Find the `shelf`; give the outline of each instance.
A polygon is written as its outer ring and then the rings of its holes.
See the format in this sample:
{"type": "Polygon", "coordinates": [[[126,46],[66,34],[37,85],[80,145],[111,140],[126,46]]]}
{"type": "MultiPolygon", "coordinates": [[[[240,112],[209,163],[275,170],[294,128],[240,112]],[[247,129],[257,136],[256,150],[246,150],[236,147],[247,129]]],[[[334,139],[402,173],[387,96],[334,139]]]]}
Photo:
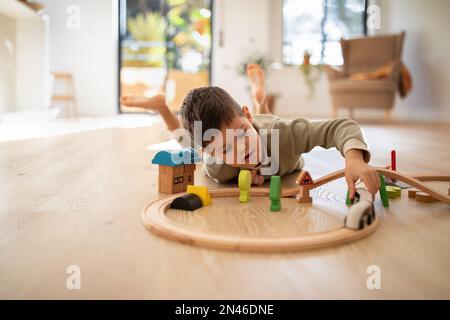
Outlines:
{"type": "Polygon", "coordinates": [[[28,18],[41,19],[38,13],[29,7],[25,4],[17,0],[0,0],[0,13],[15,19],[28,18]]]}

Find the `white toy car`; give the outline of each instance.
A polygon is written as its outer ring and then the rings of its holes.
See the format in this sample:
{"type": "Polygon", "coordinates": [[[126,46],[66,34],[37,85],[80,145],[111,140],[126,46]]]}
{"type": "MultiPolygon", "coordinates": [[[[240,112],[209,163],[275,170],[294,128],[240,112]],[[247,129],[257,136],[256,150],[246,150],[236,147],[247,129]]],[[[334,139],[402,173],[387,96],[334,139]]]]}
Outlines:
{"type": "Polygon", "coordinates": [[[353,203],[344,221],[345,227],[351,229],[360,230],[367,226],[372,224],[372,223],[376,218],[373,202],[373,195],[365,189],[357,189],[355,197],[352,203],[353,203]]]}

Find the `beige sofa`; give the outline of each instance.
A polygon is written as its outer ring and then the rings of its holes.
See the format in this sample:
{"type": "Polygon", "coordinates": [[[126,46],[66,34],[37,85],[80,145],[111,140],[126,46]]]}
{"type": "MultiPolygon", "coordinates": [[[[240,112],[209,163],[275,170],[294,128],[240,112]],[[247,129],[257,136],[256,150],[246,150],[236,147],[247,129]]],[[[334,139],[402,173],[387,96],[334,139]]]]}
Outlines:
{"type": "Polygon", "coordinates": [[[370,108],[384,110],[385,121],[390,121],[392,108],[393,108],[401,70],[401,59],[405,32],[400,33],[402,34],[394,35],[378,36],[341,40],[341,44],[344,64],[341,70],[327,66],[325,69],[329,77],[333,111],[333,117],[337,117],[338,109],[347,107],[350,111],[350,117],[353,117],[353,110],[357,108],[370,108]],[[351,80],[350,75],[363,72],[370,72],[387,66],[391,64],[392,70],[387,79],[371,80],[351,80]]]}

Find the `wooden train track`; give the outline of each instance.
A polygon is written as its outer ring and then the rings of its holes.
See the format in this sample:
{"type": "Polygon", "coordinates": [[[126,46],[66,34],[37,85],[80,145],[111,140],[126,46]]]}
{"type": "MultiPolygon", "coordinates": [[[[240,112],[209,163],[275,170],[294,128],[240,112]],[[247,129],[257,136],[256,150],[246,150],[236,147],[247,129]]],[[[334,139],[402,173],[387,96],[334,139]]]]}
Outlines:
{"type": "MultiPolygon", "coordinates": [[[[331,247],[355,241],[371,235],[378,228],[379,220],[378,218],[369,226],[359,231],[348,229],[344,227],[322,232],[293,237],[281,238],[268,238],[260,237],[256,238],[220,235],[211,234],[187,229],[168,218],[166,214],[171,202],[182,194],[177,194],[154,200],[142,210],[141,218],[145,227],[154,233],[169,239],[184,243],[210,248],[236,251],[259,252],[272,252],[308,250],[331,247]]],[[[450,181],[450,176],[437,176],[423,175],[412,176],[383,168],[376,168],[379,174],[402,181],[428,194],[438,200],[450,205],[450,196],[441,193],[425,185],[423,181],[450,181]]],[[[227,197],[239,197],[239,188],[224,188],[210,191],[212,198],[227,197]]],[[[340,170],[316,180],[310,190],[340,178],[344,177],[344,170],[340,170]]],[[[252,188],[250,192],[253,197],[264,197],[269,195],[269,188],[252,188]]],[[[298,192],[298,187],[282,189],[282,197],[295,197],[298,192]]]]}
{"type": "MultiPolygon", "coordinates": [[[[368,227],[362,230],[358,231],[342,228],[302,236],[283,238],[266,238],[262,237],[256,238],[233,236],[211,234],[187,229],[173,221],[166,216],[166,212],[173,200],[181,194],[170,196],[154,201],[142,210],[142,220],[145,226],[154,233],[169,239],[183,243],[216,249],[250,252],[275,252],[309,250],[330,247],[347,243],[367,237],[375,231],[378,225],[378,218],[368,227]]],[[[213,198],[239,196],[239,189],[218,189],[209,191],[213,198]]],[[[262,192],[256,188],[257,192],[251,192],[252,196],[257,197],[266,195],[266,189],[262,192]]]]}

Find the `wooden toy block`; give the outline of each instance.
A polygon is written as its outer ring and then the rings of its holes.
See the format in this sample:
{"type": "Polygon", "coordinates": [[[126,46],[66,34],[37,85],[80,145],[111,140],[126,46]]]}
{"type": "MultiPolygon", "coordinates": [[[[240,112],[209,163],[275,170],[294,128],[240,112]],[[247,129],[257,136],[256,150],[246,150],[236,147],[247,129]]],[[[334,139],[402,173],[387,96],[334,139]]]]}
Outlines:
{"type": "Polygon", "coordinates": [[[280,176],[273,176],[271,177],[270,188],[269,197],[271,201],[271,210],[272,212],[276,212],[281,211],[281,200],[280,202],[281,194],[281,180],[280,176]]]}
{"type": "Polygon", "coordinates": [[[184,173],[184,166],[182,165],[177,166],[173,166],[159,165],[159,174],[172,175],[179,175],[184,173]]]}
{"type": "Polygon", "coordinates": [[[296,197],[298,203],[312,203],[312,199],[309,194],[310,188],[312,187],[304,186],[300,186],[299,191],[299,192],[296,197]]]}
{"type": "Polygon", "coordinates": [[[308,171],[302,170],[301,171],[297,178],[296,179],[296,184],[301,185],[313,185],[314,183],[314,182],[311,176],[308,171]]]}
{"type": "Polygon", "coordinates": [[[241,203],[246,203],[249,201],[250,197],[251,177],[251,172],[248,170],[242,170],[239,172],[238,183],[240,194],[240,195],[239,199],[241,203]]]}
{"type": "Polygon", "coordinates": [[[389,199],[395,199],[401,197],[401,188],[393,186],[386,186],[386,191],[389,199]]]}
{"type": "Polygon", "coordinates": [[[181,161],[177,163],[173,161],[172,156],[172,152],[164,150],[163,151],[159,151],[154,157],[152,160],[152,164],[162,165],[167,166],[176,166],[181,164],[181,161]]]}
{"type": "Polygon", "coordinates": [[[347,190],[345,203],[347,206],[351,206],[352,204],[352,202],[349,197],[349,190],[347,190]]]}
{"type": "MultiPolygon", "coordinates": [[[[391,166],[390,166],[392,171],[396,171],[396,152],[397,151],[393,150],[391,152],[391,166]]],[[[392,178],[392,182],[396,183],[396,179],[392,178]]]]}
{"type": "Polygon", "coordinates": [[[194,164],[185,164],[184,167],[184,173],[193,173],[196,169],[196,165],[194,164]]]}
{"type": "Polygon", "coordinates": [[[189,193],[181,196],[173,200],[170,206],[170,208],[188,211],[192,211],[200,208],[204,206],[203,205],[201,198],[196,194],[189,194],[189,193]]]}
{"type": "Polygon", "coordinates": [[[171,194],[184,192],[185,191],[184,184],[184,179],[183,175],[177,175],[159,174],[158,177],[158,191],[161,193],[171,194]]]}
{"type": "Polygon", "coordinates": [[[184,164],[184,165],[193,164],[197,163],[201,161],[200,157],[194,149],[190,148],[186,148],[181,150],[175,151],[168,151],[164,150],[160,151],[156,154],[152,160],[152,164],[162,165],[169,166],[178,166],[184,164]]]}
{"type": "Polygon", "coordinates": [[[433,203],[439,201],[434,198],[426,193],[422,192],[417,192],[415,198],[418,202],[427,203],[433,203]]]}
{"type": "Polygon", "coordinates": [[[383,207],[387,208],[388,206],[389,208],[389,202],[387,193],[386,188],[385,180],[384,176],[380,174],[380,183],[381,181],[380,188],[380,196],[382,201],[383,207]]]}
{"type": "Polygon", "coordinates": [[[187,193],[194,194],[195,194],[200,197],[200,198],[202,202],[203,206],[207,206],[207,205],[211,204],[212,201],[211,196],[207,188],[202,186],[187,185],[187,193]]]}
{"type": "Polygon", "coordinates": [[[183,176],[183,192],[185,192],[186,191],[188,186],[190,185],[194,185],[194,173],[184,173],[183,176]]]}
{"type": "Polygon", "coordinates": [[[302,169],[300,173],[296,179],[296,184],[300,186],[299,191],[299,192],[296,197],[298,203],[312,203],[312,199],[309,194],[309,192],[314,186],[314,182],[311,176],[308,171],[303,170],[302,169]]]}
{"type": "Polygon", "coordinates": [[[397,151],[393,150],[391,152],[391,166],[390,166],[392,171],[396,171],[396,152],[397,151]]]}
{"type": "Polygon", "coordinates": [[[195,162],[200,161],[200,158],[193,148],[187,148],[179,151],[161,151],[156,154],[151,163],[158,165],[159,174],[158,179],[158,191],[161,193],[167,193],[169,194],[185,192],[188,185],[194,185],[194,172],[196,168],[195,162]]]}
{"type": "Polygon", "coordinates": [[[386,190],[386,193],[388,197],[388,199],[396,199],[397,197],[396,193],[397,192],[393,191],[386,190]]]}
{"type": "Polygon", "coordinates": [[[408,198],[415,198],[418,191],[419,192],[421,191],[417,189],[416,189],[409,189],[408,192],[408,198]]]}
{"type": "Polygon", "coordinates": [[[167,193],[169,194],[185,192],[188,185],[194,185],[194,172],[190,172],[185,170],[184,165],[178,166],[172,166],[174,167],[160,165],[160,171],[158,177],[158,191],[161,193],[167,193]]]}
{"type": "Polygon", "coordinates": [[[172,182],[174,186],[176,193],[178,193],[185,192],[186,190],[184,182],[184,175],[178,175],[180,176],[176,176],[172,177],[172,182]]]}

